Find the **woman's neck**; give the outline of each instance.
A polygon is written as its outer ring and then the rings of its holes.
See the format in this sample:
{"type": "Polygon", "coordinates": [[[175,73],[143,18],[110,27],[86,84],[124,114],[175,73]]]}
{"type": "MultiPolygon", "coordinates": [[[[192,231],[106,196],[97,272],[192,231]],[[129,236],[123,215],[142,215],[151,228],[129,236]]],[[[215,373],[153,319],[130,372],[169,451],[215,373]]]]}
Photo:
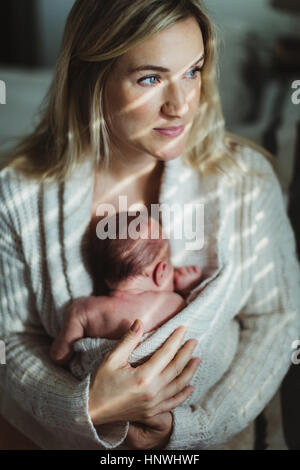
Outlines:
{"type": "Polygon", "coordinates": [[[137,178],[151,173],[157,166],[158,162],[156,158],[147,153],[139,151],[133,148],[124,148],[120,149],[119,145],[115,143],[113,138],[110,143],[110,149],[109,166],[107,170],[105,170],[108,176],[116,182],[122,182],[133,176],[137,178]]]}
{"type": "Polygon", "coordinates": [[[146,159],[142,161],[134,161],[132,162],[119,160],[118,162],[112,161],[110,167],[108,171],[110,175],[114,180],[119,182],[129,180],[133,178],[139,178],[151,174],[158,165],[158,161],[153,158],[149,159],[146,159]]]}
{"type": "Polygon", "coordinates": [[[164,164],[162,161],[156,161],[154,160],[146,166],[136,166],[128,174],[128,169],[122,173],[122,171],[117,172],[109,170],[98,170],[95,176],[95,196],[98,200],[97,194],[101,195],[101,199],[106,200],[110,200],[114,199],[116,195],[134,193],[140,196],[141,194],[150,193],[148,197],[152,203],[155,203],[154,199],[157,199],[160,182],[164,164]]]}

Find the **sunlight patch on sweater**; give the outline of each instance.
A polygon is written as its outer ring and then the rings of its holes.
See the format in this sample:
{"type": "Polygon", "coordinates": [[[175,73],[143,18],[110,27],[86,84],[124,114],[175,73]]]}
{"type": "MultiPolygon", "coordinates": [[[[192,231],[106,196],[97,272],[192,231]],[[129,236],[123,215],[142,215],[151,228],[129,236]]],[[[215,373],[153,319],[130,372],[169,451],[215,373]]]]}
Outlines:
{"type": "Polygon", "coordinates": [[[256,283],[264,278],[269,275],[272,270],[274,270],[274,262],[271,262],[262,269],[262,270],[255,274],[254,279],[254,283],[256,283]]]}
{"type": "Polygon", "coordinates": [[[279,291],[278,287],[274,287],[272,290],[265,298],[258,301],[253,304],[253,308],[260,308],[266,304],[266,305],[276,298],[278,298],[279,292],[279,291]]]}

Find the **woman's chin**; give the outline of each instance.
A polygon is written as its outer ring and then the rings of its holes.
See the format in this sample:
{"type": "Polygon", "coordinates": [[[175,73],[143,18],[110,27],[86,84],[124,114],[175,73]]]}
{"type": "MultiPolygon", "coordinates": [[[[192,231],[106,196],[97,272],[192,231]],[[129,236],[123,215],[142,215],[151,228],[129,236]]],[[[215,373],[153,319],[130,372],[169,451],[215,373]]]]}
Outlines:
{"type": "Polygon", "coordinates": [[[183,150],[180,151],[172,152],[160,153],[162,152],[160,152],[156,154],[155,153],[155,157],[162,161],[166,161],[173,160],[181,156],[183,152],[183,150]]]}
{"type": "Polygon", "coordinates": [[[174,145],[173,148],[171,147],[163,149],[163,148],[158,151],[157,154],[158,158],[160,158],[162,160],[173,160],[181,156],[183,153],[185,149],[185,145],[181,143],[181,145],[174,145]]]}

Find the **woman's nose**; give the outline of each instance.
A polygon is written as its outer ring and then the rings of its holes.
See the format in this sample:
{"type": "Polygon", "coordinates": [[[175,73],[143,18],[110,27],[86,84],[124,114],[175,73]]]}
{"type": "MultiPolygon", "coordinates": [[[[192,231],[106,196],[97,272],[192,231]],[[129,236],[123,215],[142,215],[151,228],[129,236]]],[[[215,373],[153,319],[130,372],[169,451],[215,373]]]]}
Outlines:
{"type": "Polygon", "coordinates": [[[175,84],[171,84],[167,86],[165,91],[164,96],[165,101],[163,105],[163,110],[165,114],[172,115],[182,116],[188,111],[188,107],[187,98],[185,93],[179,85],[175,84]]]}

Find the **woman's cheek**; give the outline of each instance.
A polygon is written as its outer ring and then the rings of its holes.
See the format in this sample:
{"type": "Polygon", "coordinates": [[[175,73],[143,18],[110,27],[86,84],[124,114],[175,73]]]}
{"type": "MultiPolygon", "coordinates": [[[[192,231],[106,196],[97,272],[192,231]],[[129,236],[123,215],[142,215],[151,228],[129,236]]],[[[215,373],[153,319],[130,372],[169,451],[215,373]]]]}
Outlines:
{"type": "Polygon", "coordinates": [[[191,94],[191,97],[190,102],[191,104],[195,109],[198,105],[200,100],[201,94],[201,86],[199,83],[193,90],[191,94]]]}
{"type": "Polygon", "coordinates": [[[155,127],[155,126],[158,121],[158,115],[157,108],[153,102],[149,101],[138,107],[133,110],[131,114],[130,120],[139,128],[144,127],[146,131],[149,127],[151,128],[155,127]]]}

